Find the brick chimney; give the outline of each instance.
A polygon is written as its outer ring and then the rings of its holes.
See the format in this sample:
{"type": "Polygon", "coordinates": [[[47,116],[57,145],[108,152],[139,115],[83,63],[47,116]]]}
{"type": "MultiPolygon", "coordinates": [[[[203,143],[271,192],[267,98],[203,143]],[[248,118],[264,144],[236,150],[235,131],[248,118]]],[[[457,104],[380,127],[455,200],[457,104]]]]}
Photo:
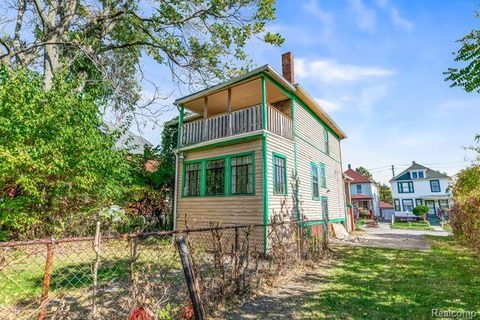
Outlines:
{"type": "Polygon", "coordinates": [[[285,79],[291,83],[295,83],[294,70],[294,60],[292,52],[289,51],[281,55],[282,63],[282,74],[285,79]]]}

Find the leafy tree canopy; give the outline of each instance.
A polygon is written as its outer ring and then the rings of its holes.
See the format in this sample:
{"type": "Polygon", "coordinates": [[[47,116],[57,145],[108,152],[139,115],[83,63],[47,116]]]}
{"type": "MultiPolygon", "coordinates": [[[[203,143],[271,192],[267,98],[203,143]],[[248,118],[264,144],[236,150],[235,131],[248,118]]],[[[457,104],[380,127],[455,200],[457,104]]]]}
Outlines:
{"type": "Polygon", "coordinates": [[[365,168],[361,166],[355,169],[356,172],[373,181],[373,177],[371,173],[365,168]]]}
{"type": "Polygon", "coordinates": [[[131,182],[131,167],[128,162],[124,151],[113,150],[114,136],[105,131],[97,105],[105,102],[91,93],[79,92],[80,85],[76,78],[65,77],[60,73],[55,77],[51,90],[45,91],[42,87],[42,77],[37,73],[25,69],[9,71],[3,66],[0,70],[0,229],[4,237],[8,231],[12,237],[16,234],[42,236],[53,234],[58,235],[61,230],[69,230],[80,226],[102,207],[113,204],[121,200],[125,189],[131,182]]]}
{"type": "MultiPolygon", "coordinates": [[[[15,21],[7,20],[2,22],[11,24],[11,33],[0,36],[0,61],[6,65],[36,68],[41,65],[44,90],[52,87],[54,75],[60,70],[66,69],[75,77],[83,80],[84,90],[93,89],[102,92],[109,100],[111,107],[124,113],[138,111],[140,95],[139,81],[143,78],[141,56],[147,56],[162,66],[168,76],[179,85],[199,87],[244,71],[250,63],[244,49],[249,39],[255,37],[269,44],[278,45],[284,41],[279,34],[270,33],[265,30],[266,23],[275,18],[275,0],[178,0],[174,1],[150,0],[64,0],[60,1],[40,0],[12,0],[0,5],[3,10],[14,10],[16,14],[15,21]]],[[[167,98],[168,94],[157,92],[159,98],[167,98]]]]}

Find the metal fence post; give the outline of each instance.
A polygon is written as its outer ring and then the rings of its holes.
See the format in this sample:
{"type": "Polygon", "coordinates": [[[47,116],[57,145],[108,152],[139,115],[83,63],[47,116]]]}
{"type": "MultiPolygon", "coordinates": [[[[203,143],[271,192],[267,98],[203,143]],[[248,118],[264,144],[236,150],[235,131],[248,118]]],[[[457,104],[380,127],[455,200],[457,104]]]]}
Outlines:
{"type": "Polygon", "coordinates": [[[186,244],[185,237],[183,236],[178,236],[176,239],[176,243],[181,260],[190,297],[194,311],[196,320],[201,320],[206,319],[204,307],[200,295],[200,291],[197,279],[195,277],[194,271],[193,271],[191,258],[188,247],[186,244]]]}
{"type": "Polygon", "coordinates": [[[52,271],[53,267],[54,243],[53,237],[51,242],[47,244],[47,254],[45,267],[42,287],[42,291],[40,301],[40,305],[39,309],[38,320],[44,320],[46,315],[46,304],[48,299],[48,295],[51,276],[52,271]]]}
{"type": "Polygon", "coordinates": [[[96,305],[96,299],[98,283],[98,270],[100,254],[100,222],[97,222],[96,227],[95,237],[94,239],[93,248],[95,253],[95,257],[94,264],[92,269],[93,283],[93,298],[92,315],[93,319],[97,318],[96,317],[97,310],[96,305]]]}

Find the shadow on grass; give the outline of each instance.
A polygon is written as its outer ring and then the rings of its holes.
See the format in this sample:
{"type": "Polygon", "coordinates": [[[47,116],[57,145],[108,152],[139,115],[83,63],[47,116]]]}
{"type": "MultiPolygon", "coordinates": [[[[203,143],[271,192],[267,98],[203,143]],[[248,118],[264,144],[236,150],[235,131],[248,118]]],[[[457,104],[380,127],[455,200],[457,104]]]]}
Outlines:
{"type": "Polygon", "coordinates": [[[258,315],[263,319],[289,319],[293,318],[312,319],[431,319],[432,309],[443,309],[480,311],[480,266],[478,257],[461,247],[449,237],[428,236],[427,238],[432,247],[432,251],[422,251],[357,247],[340,247],[336,252],[336,261],[329,275],[318,279],[305,279],[304,285],[319,287],[315,290],[299,290],[295,294],[261,297],[234,319],[240,319],[255,314],[255,305],[258,311],[267,309],[261,305],[269,305],[265,315],[258,315]]]}

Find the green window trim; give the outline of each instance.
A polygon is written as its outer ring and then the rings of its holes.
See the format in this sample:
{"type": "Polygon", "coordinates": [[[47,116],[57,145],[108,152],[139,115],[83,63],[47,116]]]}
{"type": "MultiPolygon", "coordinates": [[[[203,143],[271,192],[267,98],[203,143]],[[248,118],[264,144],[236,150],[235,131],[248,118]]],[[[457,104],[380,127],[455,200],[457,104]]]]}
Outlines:
{"type": "Polygon", "coordinates": [[[320,199],[320,188],[319,173],[318,166],[316,163],[312,162],[310,164],[311,182],[311,186],[312,200],[316,200],[319,201],[320,199]],[[316,170],[316,178],[315,180],[314,170],[316,170]],[[315,192],[315,183],[317,184],[316,193],[315,192]]]}
{"type": "Polygon", "coordinates": [[[191,161],[188,161],[184,162],[182,170],[182,190],[181,195],[186,198],[186,197],[190,198],[201,197],[203,192],[202,187],[204,179],[203,174],[203,165],[202,160],[195,160],[191,161]],[[188,195],[185,193],[186,181],[186,170],[188,165],[193,164],[197,164],[199,163],[200,165],[200,178],[199,187],[200,191],[198,195],[188,195]]]}
{"type": "Polygon", "coordinates": [[[319,166],[319,178],[320,184],[322,188],[327,188],[326,177],[326,167],[324,163],[320,163],[319,166]]]}
{"type": "Polygon", "coordinates": [[[401,211],[400,200],[398,199],[394,199],[394,211],[401,211]]]}
{"type": "Polygon", "coordinates": [[[329,133],[327,128],[325,126],[323,131],[324,141],[324,145],[325,153],[328,155],[330,155],[329,138],[329,133]]]}
{"type": "Polygon", "coordinates": [[[272,181],[273,185],[272,186],[274,195],[286,195],[288,194],[287,171],[287,157],[284,155],[279,153],[273,152],[272,153],[272,181]],[[283,159],[284,161],[283,183],[284,185],[283,190],[284,188],[284,192],[277,192],[276,187],[277,185],[275,167],[275,158],[283,159]]]}
{"type": "Polygon", "coordinates": [[[215,157],[184,161],[182,171],[182,190],[181,194],[182,198],[216,197],[235,196],[255,196],[255,185],[256,181],[255,170],[255,152],[242,152],[244,153],[231,154],[215,157]],[[251,176],[252,182],[252,193],[234,193],[231,191],[232,187],[231,174],[231,159],[235,157],[251,156],[252,168],[251,176]],[[223,160],[224,160],[224,194],[207,194],[206,185],[207,161],[223,160]],[[195,163],[201,163],[200,174],[200,195],[192,195],[192,196],[185,194],[185,178],[186,166],[195,163]]]}
{"type": "Polygon", "coordinates": [[[432,193],[440,193],[441,191],[440,181],[438,180],[430,180],[430,189],[432,193]],[[437,184],[438,189],[434,188],[433,182],[434,183],[435,181],[437,184]]]}
{"type": "Polygon", "coordinates": [[[397,182],[398,193],[413,193],[415,192],[414,189],[413,181],[405,181],[403,182],[397,182]],[[407,190],[404,189],[404,184],[407,184],[407,190]]]}
{"type": "Polygon", "coordinates": [[[415,206],[423,205],[423,200],[421,199],[415,199],[415,206]]]}

